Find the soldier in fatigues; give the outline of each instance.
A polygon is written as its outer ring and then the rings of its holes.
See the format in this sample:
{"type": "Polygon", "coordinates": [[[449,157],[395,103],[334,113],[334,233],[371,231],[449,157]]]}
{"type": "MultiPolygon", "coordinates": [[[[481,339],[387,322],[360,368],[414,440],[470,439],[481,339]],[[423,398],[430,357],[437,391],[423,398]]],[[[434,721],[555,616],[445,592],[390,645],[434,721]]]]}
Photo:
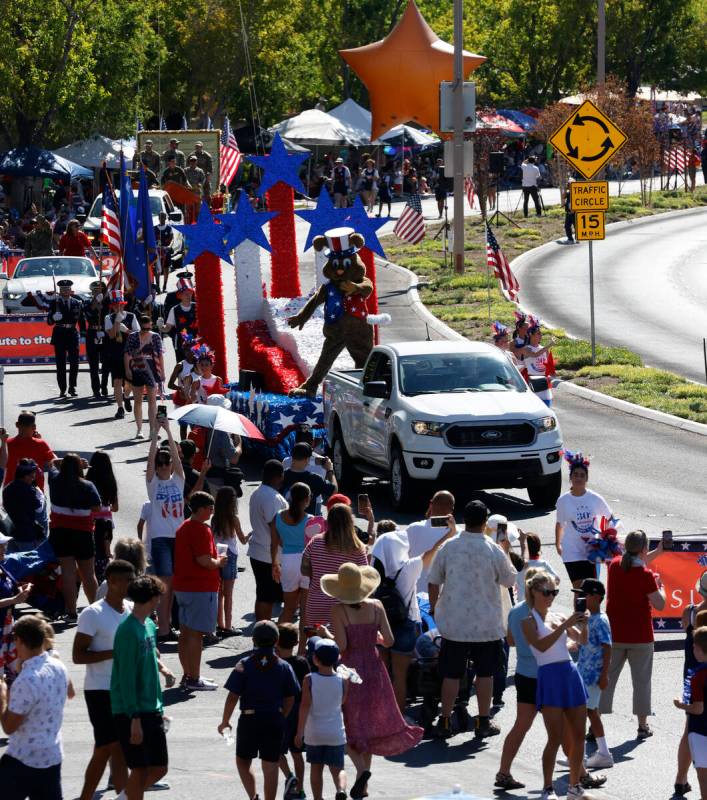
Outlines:
{"type": "Polygon", "coordinates": [[[139,153],[136,153],[133,160],[133,166],[137,169],[141,163],[156,176],[160,174],[160,157],[158,153],[153,150],[153,141],[149,139],[145,141],[145,149],[139,153]]]}
{"type": "Polygon", "coordinates": [[[68,394],[73,397],[77,396],[76,386],[79,366],[79,332],[77,327],[80,323],[83,311],[81,302],[71,294],[73,281],[65,278],[57,282],[59,297],[51,300],[47,320],[48,324],[53,327],[51,342],[54,347],[57,381],[61,397],[65,397],[67,393],[66,362],[68,356],[69,368],[68,394]]]}
{"type": "Polygon", "coordinates": [[[86,340],[86,351],[89,368],[92,392],[96,399],[107,397],[108,365],[103,357],[105,333],[104,328],[104,321],[107,311],[107,306],[105,302],[107,287],[103,281],[94,281],[90,286],[92,293],[92,298],[83,302],[83,317],[82,332],[86,340]],[[99,377],[99,366],[103,365],[102,375],[99,377]]]}
{"type": "Polygon", "coordinates": [[[173,155],[177,166],[183,168],[186,166],[186,161],[184,152],[179,149],[178,150],[179,140],[171,137],[168,148],[162,153],[162,162],[164,167],[168,166],[168,162],[173,155]]]}
{"type": "Polygon", "coordinates": [[[211,187],[210,183],[213,172],[213,160],[211,154],[203,149],[203,142],[197,141],[194,146],[194,151],[188,155],[190,159],[194,155],[197,161],[197,165],[205,174],[204,194],[208,198],[211,192],[211,187]]]}

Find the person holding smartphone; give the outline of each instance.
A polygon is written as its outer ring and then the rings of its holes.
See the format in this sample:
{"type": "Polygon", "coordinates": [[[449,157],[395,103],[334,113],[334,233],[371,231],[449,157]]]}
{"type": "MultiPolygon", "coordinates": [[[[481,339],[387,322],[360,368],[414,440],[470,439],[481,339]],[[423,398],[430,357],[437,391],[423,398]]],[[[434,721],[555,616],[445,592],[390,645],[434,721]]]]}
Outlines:
{"type": "Polygon", "coordinates": [[[285,470],[284,480],[281,492],[287,499],[290,488],[296,483],[305,483],[310,489],[311,495],[309,504],[306,510],[308,514],[316,514],[316,498],[321,497],[326,500],[338,491],[338,487],[331,460],[326,458],[323,465],[325,473],[324,478],[312,471],[310,466],[313,453],[311,445],[305,442],[298,442],[293,446],[291,467],[285,470]]]}

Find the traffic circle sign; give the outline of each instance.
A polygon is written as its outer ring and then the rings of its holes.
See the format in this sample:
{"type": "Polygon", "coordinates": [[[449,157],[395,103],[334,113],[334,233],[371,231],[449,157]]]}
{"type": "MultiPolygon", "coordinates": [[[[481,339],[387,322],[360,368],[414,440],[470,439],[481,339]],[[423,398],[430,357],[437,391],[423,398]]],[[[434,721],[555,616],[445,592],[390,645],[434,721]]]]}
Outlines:
{"type": "Polygon", "coordinates": [[[570,192],[570,207],[572,212],[583,211],[607,211],[609,208],[609,193],[607,181],[576,181],[569,184],[570,192]]]}
{"type": "Polygon", "coordinates": [[[590,100],[585,100],[582,104],[550,137],[550,144],[584,177],[589,179],[602,169],[604,165],[614,157],[627,140],[627,136],[590,100]]]}
{"type": "Polygon", "coordinates": [[[575,225],[576,239],[579,241],[592,241],[603,240],[605,237],[605,216],[603,212],[599,211],[578,211],[575,215],[575,225]]]}

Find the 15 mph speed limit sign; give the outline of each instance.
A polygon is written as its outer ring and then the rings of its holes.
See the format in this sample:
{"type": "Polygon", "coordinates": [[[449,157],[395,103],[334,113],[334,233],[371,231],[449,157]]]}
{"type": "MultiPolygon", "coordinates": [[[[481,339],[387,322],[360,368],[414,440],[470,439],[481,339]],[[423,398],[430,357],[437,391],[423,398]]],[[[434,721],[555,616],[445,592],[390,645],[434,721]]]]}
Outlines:
{"type": "Polygon", "coordinates": [[[576,239],[580,241],[592,241],[603,240],[605,237],[604,213],[600,211],[594,211],[590,212],[584,211],[578,211],[575,215],[575,219],[576,239]]]}

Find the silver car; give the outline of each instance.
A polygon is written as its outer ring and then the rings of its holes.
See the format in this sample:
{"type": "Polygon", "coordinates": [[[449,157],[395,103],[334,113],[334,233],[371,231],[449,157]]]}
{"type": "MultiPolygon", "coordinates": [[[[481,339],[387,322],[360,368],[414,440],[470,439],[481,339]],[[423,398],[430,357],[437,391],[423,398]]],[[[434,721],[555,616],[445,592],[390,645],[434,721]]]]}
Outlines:
{"type": "Polygon", "coordinates": [[[2,291],[4,314],[38,314],[38,306],[31,297],[37,298],[40,304],[46,296],[56,291],[56,281],[67,278],[73,281],[73,293],[80,301],[91,297],[90,284],[101,278],[101,274],[89,258],[57,255],[25,258],[18,261],[12,278],[7,282],[2,291]]]}

